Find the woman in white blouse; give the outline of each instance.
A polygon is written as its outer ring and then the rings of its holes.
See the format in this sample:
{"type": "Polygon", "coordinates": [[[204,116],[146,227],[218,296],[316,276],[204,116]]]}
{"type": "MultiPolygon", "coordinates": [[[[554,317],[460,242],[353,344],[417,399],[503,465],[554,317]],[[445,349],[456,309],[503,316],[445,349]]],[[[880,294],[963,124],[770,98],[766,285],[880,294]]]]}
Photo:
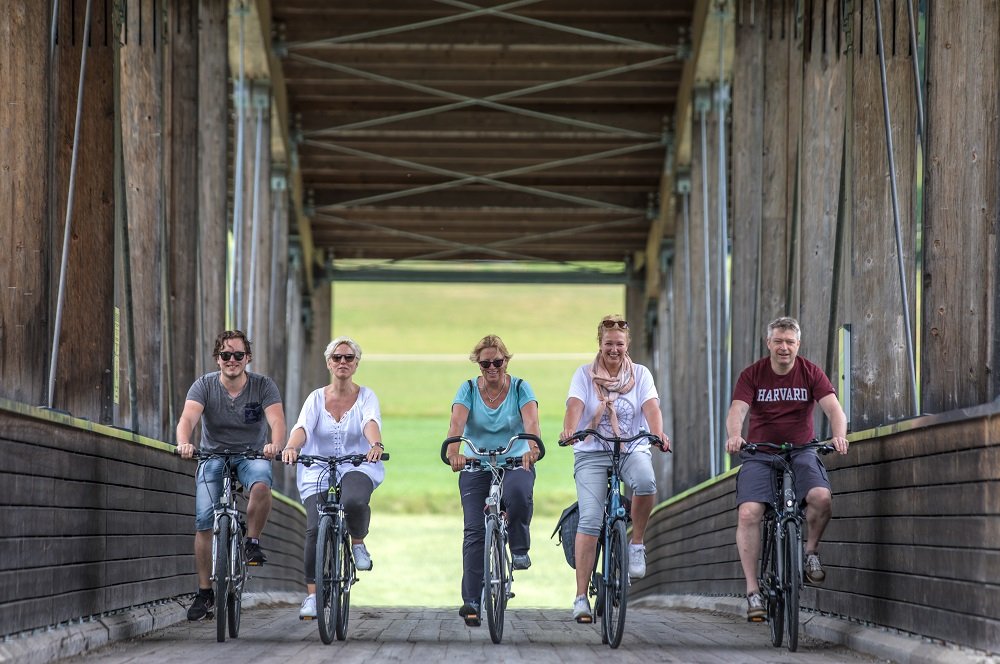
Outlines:
{"type": "MultiPolygon", "coordinates": [[[[341,336],[330,342],[324,352],[331,379],[330,384],[312,392],[305,401],[282,454],[282,461],[293,464],[300,453],[311,455],[336,456],[348,454],[365,454],[371,463],[338,466],[336,479],[341,485],[343,503],[357,570],[370,570],[373,563],[364,543],[370,524],[370,499],[374,490],[384,479],[384,465],[379,460],[384,450],[381,440],[381,419],[378,399],[371,389],[356,384],[353,379],[361,357],[361,347],[352,338],[341,336]]],[[[299,465],[297,469],[298,492],[308,514],[304,554],[307,595],[300,609],[300,619],[314,618],[316,614],[314,573],[319,501],[325,500],[328,487],[319,485],[321,467],[316,464],[309,466],[299,465]]]]}

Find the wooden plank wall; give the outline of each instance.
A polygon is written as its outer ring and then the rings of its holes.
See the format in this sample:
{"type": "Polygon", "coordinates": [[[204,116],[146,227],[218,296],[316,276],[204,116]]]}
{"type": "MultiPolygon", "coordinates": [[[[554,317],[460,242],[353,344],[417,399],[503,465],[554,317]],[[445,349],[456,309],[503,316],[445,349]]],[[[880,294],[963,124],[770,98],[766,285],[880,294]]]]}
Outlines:
{"type": "MultiPolygon", "coordinates": [[[[1000,402],[984,406],[911,420],[905,424],[854,434],[849,456],[824,458],[834,490],[834,516],[819,547],[828,573],[823,587],[807,589],[803,596],[803,607],[991,652],[1000,652],[1000,591],[995,572],[1000,566],[1000,499],[1000,402]]],[[[633,585],[633,596],[685,593],[743,595],[745,588],[735,546],[735,472],[656,509],[646,533],[649,573],[633,585]]]]}
{"type": "Polygon", "coordinates": [[[1000,353],[1000,307],[998,301],[1000,258],[997,239],[1000,228],[1000,39],[1000,4],[983,0],[963,3],[961,12],[944,3],[929,3],[927,56],[927,175],[925,193],[923,310],[922,397],[924,410],[932,412],[983,403],[1000,395],[1000,374],[997,364],[1000,353]]]}
{"type": "MultiPolygon", "coordinates": [[[[164,599],[192,594],[197,586],[193,560],[194,462],[181,460],[156,443],[60,415],[47,414],[6,401],[0,404],[0,481],[7,488],[0,497],[0,636],[164,599]]],[[[303,590],[302,574],[305,513],[277,499],[264,534],[269,563],[253,573],[247,592],[303,590]]]]}

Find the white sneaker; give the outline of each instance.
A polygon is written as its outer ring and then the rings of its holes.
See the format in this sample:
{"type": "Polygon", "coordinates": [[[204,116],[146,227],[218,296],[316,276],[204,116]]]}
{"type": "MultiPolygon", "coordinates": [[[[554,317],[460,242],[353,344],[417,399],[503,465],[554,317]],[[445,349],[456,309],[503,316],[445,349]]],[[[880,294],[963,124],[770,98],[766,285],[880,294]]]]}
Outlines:
{"type": "Polygon", "coordinates": [[[352,545],[352,552],[355,562],[356,569],[364,571],[371,570],[373,565],[371,557],[363,542],[358,544],[352,545]]]}
{"type": "Polygon", "coordinates": [[[593,622],[593,618],[589,601],[585,595],[580,595],[575,598],[573,606],[573,618],[576,622],[581,623],[588,624],[593,622]]]}
{"type": "Polygon", "coordinates": [[[315,619],[317,615],[316,606],[316,599],[315,594],[309,594],[303,601],[299,613],[299,620],[310,620],[315,619]]]}
{"type": "Polygon", "coordinates": [[[629,543],[629,576],[632,578],[641,578],[645,576],[646,572],[646,563],[645,548],[644,544],[639,544],[629,543]]]}

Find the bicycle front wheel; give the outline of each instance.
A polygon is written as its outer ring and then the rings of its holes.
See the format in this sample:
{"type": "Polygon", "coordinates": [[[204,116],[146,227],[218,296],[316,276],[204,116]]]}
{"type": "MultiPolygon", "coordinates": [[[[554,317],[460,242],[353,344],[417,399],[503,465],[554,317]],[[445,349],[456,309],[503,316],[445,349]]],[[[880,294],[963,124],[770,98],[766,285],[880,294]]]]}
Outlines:
{"type": "Polygon", "coordinates": [[[331,644],[335,635],[335,626],[339,609],[333,584],[333,580],[337,573],[337,569],[334,558],[338,545],[333,517],[326,515],[321,515],[317,531],[315,573],[317,618],[321,640],[325,644],[331,644]]]}
{"type": "Polygon", "coordinates": [[[803,576],[803,570],[801,527],[797,521],[789,520],[785,525],[784,549],[785,593],[784,603],[787,634],[787,646],[790,652],[797,651],[800,599],[800,592],[803,576]]]}
{"type": "Polygon", "coordinates": [[[214,562],[215,582],[215,597],[217,632],[217,642],[225,642],[227,635],[227,617],[229,605],[230,583],[231,534],[233,525],[228,515],[222,515],[218,521],[218,530],[215,534],[215,558],[214,562]]]}
{"type": "Polygon", "coordinates": [[[238,638],[241,619],[241,613],[242,595],[247,576],[246,571],[246,561],[245,552],[242,541],[243,528],[234,528],[230,540],[230,561],[231,579],[227,604],[227,613],[229,634],[230,638],[238,638]]]}
{"type": "Polygon", "coordinates": [[[773,518],[765,518],[762,534],[762,558],[761,591],[764,592],[767,605],[767,618],[770,629],[772,643],[773,647],[780,647],[784,636],[784,616],[783,585],[781,581],[783,577],[783,570],[780,559],[782,554],[779,545],[781,540],[777,537],[777,521],[773,518]]]}
{"type": "Polygon", "coordinates": [[[349,534],[346,529],[346,523],[342,520],[338,520],[337,539],[339,546],[336,552],[334,564],[337,574],[333,586],[335,594],[334,601],[337,605],[336,620],[336,638],[341,641],[346,640],[348,621],[349,617],[350,591],[353,583],[355,567],[351,553],[351,542],[349,534]]]}
{"type": "Polygon", "coordinates": [[[607,572],[604,591],[604,602],[602,618],[603,631],[611,648],[617,648],[622,640],[624,628],[629,585],[628,566],[628,542],[624,519],[618,519],[614,523],[610,533],[606,552],[607,560],[606,568],[607,572]]]}
{"type": "Polygon", "coordinates": [[[492,515],[487,518],[484,547],[484,582],[483,601],[491,638],[494,643],[500,643],[503,635],[509,573],[506,556],[506,540],[497,517],[492,515]]]}

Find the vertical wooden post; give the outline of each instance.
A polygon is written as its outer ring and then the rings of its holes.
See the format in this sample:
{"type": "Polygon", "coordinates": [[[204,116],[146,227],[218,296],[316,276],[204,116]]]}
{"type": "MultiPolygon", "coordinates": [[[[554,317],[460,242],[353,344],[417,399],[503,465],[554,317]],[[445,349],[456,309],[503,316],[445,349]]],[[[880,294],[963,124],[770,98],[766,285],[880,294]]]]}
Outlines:
{"type": "MultiPolygon", "coordinates": [[[[268,81],[257,81],[253,87],[251,109],[255,120],[249,124],[254,130],[247,135],[251,142],[255,142],[258,118],[260,123],[260,155],[255,154],[257,147],[248,151],[254,158],[247,163],[248,184],[247,189],[245,250],[246,302],[252,302],[253,321],[248,321],[248,330],[252,329],[255,338],[253,371],[271,376],[275,361],[269,337],[270,331],[268,326],[270,309],[271,279],[273,240],[275,220],[271,200],[271,122],[270,87],[268,81]],[[253,192],[256,187],[256,212],[253,192]],[[251,266],[251,256],[255,257],[255,264],[251,266]],[[252,229],[256,223],[256,239],[252,229]],[[259,170],[254,174],[254,163],[259,170]]],[[[248,316],[251,310],[248,306],[248,316]]]]}
{"type": "Polygon", "coordinates": [[[126,305],[132,307],[133,335],[131,342],[134,350],[136,403],[135,421],[141,434],[158,438],[164,435],[165,420],[164,357],[164,319],[162,314],[164,229],[162,200],[164,196],[163,145],[163,83],[161,17],[154,9],[160,5],[152,0],[123,0],[126,10],[120,49],[121,85],[121,114],[129,262],[125,267],[132,281],[126,305]]]}
{"type": "Polygon", "coordinates": [[[992,400],[1000,393],[1000,328],[998,230],[1000,223],[1000,74],[1000,6],[993,0],[968,0],[959,12],[944,3],[929,4],[927,58],[927,175],[925,191],[924,258],[922,386],[923,410],[933,412],[970,406],[992,400]]]}
{"type": "Polygon", "coordinates": [[[271,255],[267,257],[269,264],[268,270],[269,294],[265,302],[267,309],[266,330],[270,361],[270,375],[283,390],[286,386],[288,373],[287,369],[289,332],[287,322],[289,302],[286,293],[288,287],[289,217],[287,182],[284,170],[278,169],[273,172],[271,181],[272,235],[271,255]]]}
{"type": "MultiPolygon", "coordinates": [[[[913,416],[904,322],[901,298],[888,167],[874,3],[860,3],[853,17],[853,117],[854,147],[853,162],[852,281],[854,307],[851,316],[853,369],[852,424],[856,430],[913,416]]],[[[915,120],[916,109],[905,9],[882,2],[887,75],[900,206],[900,219],[908,293],[912,296],[915,270],[913,213],[916,133],[915,120]]]]}
{"type": "Polygon", "coordinates": [[[0,223],[0,264],[6,266],[0,275],[0,396],[25,403],[43,404],[47,395],[47,364],[51,340],[49,291],[50,235],[48,196],[50,181],[47,161],[43,156],[50,140],[54,140],[47,122],[48,102],[45,81],[50,81],[48,3],[39,3],[34,0],[20,0],[7,3],[0,25],[0,125],[0,160],[5,164],[0,170],[0,223]]]}
{"type": "Polygon", "coordinates": [[[228,168],[227,164],[228,116],[228,27],[227,0],[199,0],[198,5],[198,131],[197,188],[198,205],[197,212],[197,287],[195,376],[214,369],[211,354],[214,338],[225,326],[226,281],[228,220],[227,211],[228,168]]]}

